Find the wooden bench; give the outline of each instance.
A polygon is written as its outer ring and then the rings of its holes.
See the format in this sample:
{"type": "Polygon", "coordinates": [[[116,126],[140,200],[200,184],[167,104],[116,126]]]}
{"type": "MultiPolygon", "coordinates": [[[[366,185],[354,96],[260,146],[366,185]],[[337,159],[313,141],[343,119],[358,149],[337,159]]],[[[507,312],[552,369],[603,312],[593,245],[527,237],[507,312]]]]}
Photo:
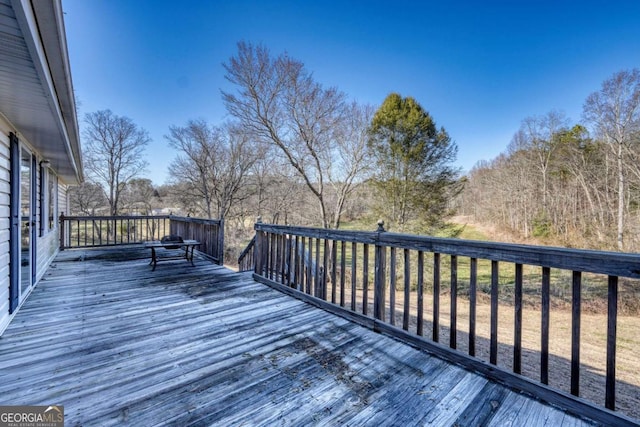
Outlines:
{"type": "Polygon", "coordinates": [[[159,241],[150,241],[144,243],[145,248],[151,248],[151,260],[149,265],[153,265],[152,271],[155,271],[158,261],[185,259],[193,265],[193,258],[195,247],[200,245],[201,243],[195,240],[184,240],[179,236],[170,235],[164,237],[159,241]],[[179,250],[179,255],[167,256],[158,257],[158,253],[157,249],[175,250],[179,250]]]}

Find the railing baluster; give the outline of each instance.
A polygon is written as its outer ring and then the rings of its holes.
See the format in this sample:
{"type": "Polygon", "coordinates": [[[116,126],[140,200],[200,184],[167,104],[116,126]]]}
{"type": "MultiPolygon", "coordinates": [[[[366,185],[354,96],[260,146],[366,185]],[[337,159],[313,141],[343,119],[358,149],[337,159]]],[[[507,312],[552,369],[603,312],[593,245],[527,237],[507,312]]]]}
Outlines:
{"type": "Polygon", "coordinates": [[[293,264],[292,241],[292,236],[286,236],[285,240],[286,264],[286,284],[288,287],[292,287],[292,273],[293,269],[292,262],[293,264]]]}
{"type": "Polygon", "coordinates": [[[424,251],[418,251],[417,270],[417,334],[423,337],[424,333],[424,289],[424,251]]]}
{"type": "Polygon", "coordinates": [[[450,259],[451,264],[450,291],[450,303],[451,307],[450,312],[450,339],[449,345],[451,349],[456,349],[457,345],[457,256],[451,255],[450,259]]]}
{"type": "Polygon", "coordinates": [[[272,272],[272,279],[275,281],[279,281],[279,266],[278,262],[279,262],[278,258],[279,254],[279,241],[280,235],[273,233],[271,236],[272,246],[271,244],[272,256],[271,270],[272,272]]]}
{"type": "Polygon", "coordinates": [[[514,300],[514,341],[513,372],[521,375],[522,345],[522,302],[523,280],[523,265],[516,263],[515,266],[515,277],[514,300]]]}
{"type": "Polygon", "coordinates": [[[542,267],[542,283],[541,328],[541,364],[540,381],[544,384],[548,384],[549,372],[549,337],[550,315],[550,267],[542,267]]]}
{"type": "Polygon", "coordinates": [[[608,302],[607,325],[607,348],[606,373],[605,407],[611,410],[615,410],[616,356],[617,320],[618,288],[618,276],[608,276],[608,302]]]}
{"type": "Polygon", "coordinates": [[[477,294],[477,258],[470,258],[470,274],[469,303],[469,356],[475,356],[476,330],[476,316],[477,294]]]}
{"type": "Polygon", "coordinates": [[[351,266],[351,310],[356,312],[356,294],[357,272],[357,261],[356,263],[357,255],[357,246],[356,242],[352,242],[351,259],[352,257],[351,266]]]}
{"type": "Polygon", "coordinates": [[[276,269],[275,265],[276,261],[275,256],[276,258],[276,251],[275,249],[276,245],[275,241],[276,235],[272,233],[268,233],[269,245],[269,263],[268,267],[269,273],[269,278],[274,281],[276,269]]]}
{"type": "Polygon", "coordinates": [[[284,283],[283,267],[283,263],[282,242],[283,236],[279,234],[275,235],[276,254],[275,275],[276,279],[280,284],[284,283]]]}
{"type": "Polygon", "coordinates": [[[440,304],[439,300],[440,294],[440,281],[441,277],[440,272],[440,261],[441,257],[440,253],[434,253],[433,286],[433,325],[432,338],[434,342],[439,342],[439,318],[440,304]]]}
{"type": "Polygon", "coordinates": [[[346,248],[345,250],[346,245],[346,241],[341,241],[341,257],[340,261],[341,265],[340,284],[340,306],[343,307],[345,306],[345,295],[346,261],[346,248]]]}
{"type": "Polygon", "coordinates": [[[307,242],[305,237],[303,236],[301,241],[300,254],[301,258],[301,262],[300,269],[301,267],[300,276],[300,290],[303,292],[308,293],[308,288],[307,273],[308,263],[306,257],[306,250],[307,242]]]}
{"type": "Polygon", "coordinates": [[[362,312],[364,315],[368,315],[368,295],[369,273],[369,244],[364,244],[363,247],[363,303],[362,312]]]}
{"type": "Polygon", "coordinates": [[[386,261],[386,247],[379,245],[375,245],[374,276],[374,317],[379,320],[384,321],[386,320],[386,261]]]}
{"type": "Polygon", "coordinates": [[[581,316],[581,271],[572,271],[572,318],[571,367],[571,394],[578,396],[580,395],[579,389],[580,375],[580,334],[581,324],[580,320],[581,316]]]}
{"type": "Polygon", "coordinates": [[[316,245],[315,260],[315,272],[314,276],[315,288],[314,296],[321,298],[323,298],[322,293],[322,281],[323,271],[321,271],[320,261],[320,257],[321,239],[316,237],[315,241],[316,245]]]}
{"type": "Polygon", "coordinates": [[[287,277],[286,270],[289,263],[287,256],[286,246],[287,242],[286,235],[282,234],[281,237],[281,268],[280,266],[281,282],[282,284],[286,285],[287,281],[287,277]]]}
{"type": "Polygon", "coordinates": [[[499,277],[498,273],[499,266],[498,261],[492,260],[491,263],[491,315],[490,324],[491,322],[490,331],[490,363],[496,365],[497,363],[498,337],[498,289],[499,277]]]}
{"type": "MultiPolygon", "coordinates": [[[[315,295],[314,288],[313,277],[314,273],[313,256],[313,238],[308,238],[308,244],[307,263],[308,261],[306,280],[307,290],[307,294],[311,295],[315,295]]],[[[317,268],[317,266],[314,267],[317,268]]]]}
{"type": "Polygon", "coordinates": [[[299,248],[300,238],[296,235],[294,239],[293,257],[294,261],[294,269],[293,267],[294,280],[296,285],[296,289],[301,290],[301,286],[302,280],[301,282],[300,267],[300,261],[299,248]]]}
{"type": "Polygon", "coordinates": [[[322,258],[323,262],[323,269],[320,275],[321,277],[321,297],[323,300],[327,300],[327,287],[329,260],[328,255],[329,257],[329,243],[328,239],[323,239],[323,254],[322,258]]]}
{"type": "Polygon", "coordinates": [[[332,239],[331,248],[331,290],[332,288],[331,297],[331,301],[334,305],[336,303],[337,295],[337,285],[336,281],[337,277],[337,241],[332,239]]]}
{"type": "Polygon", "coordinates": [[[271,237],[269,232],[264,232],[263,243],[264,256],[263,265],[265,277],[271,277],[270,265],[271,263],[271,237]]]}
{"type": "Polygon", "coordinates": [[[411,274],[410,263],[410,249],[404,249],[404,290],[403,313],[403,329],[407,332],[409,328],[410,312],[410,305],[411,283],[410,278],[411,274]]]}
{"type": "Polygon", "coordinates": [[[280,240],[280,235],[273,233],[271,237],[272,241],[272,263],[271,268],[274,281],[280,282],[279,271],[279,258],[278,260],[280,248],[279,242],[280,240]]]}
{"type": "Polygon", "coordinates": [[[390,320],[390,324],[395,326],[396,296],[396,248],[391,246],[390,251],[390,310],[389,314],[390,320]]]}

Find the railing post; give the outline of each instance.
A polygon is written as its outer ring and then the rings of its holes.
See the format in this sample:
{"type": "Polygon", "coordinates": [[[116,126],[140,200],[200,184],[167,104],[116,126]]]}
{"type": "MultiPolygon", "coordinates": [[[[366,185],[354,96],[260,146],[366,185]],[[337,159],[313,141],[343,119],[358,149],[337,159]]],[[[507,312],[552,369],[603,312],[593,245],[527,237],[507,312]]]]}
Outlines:
{"type": "Polygon", "coordinates": [[[256,227],[254,227],[256,232],[255,236],[254,251],[254,272],[259,275],[261,275],[263,266],[262,263],[262,243],[263,245],[262,232],[257,229],[258,224],[262,223],[261,217],[258,217],[256,221],[256,227]]]}
{"type": "Polygon", "coordinates": [[[377,320],[385,321],[386,283],[385,285],[386,269],[386,248],[380,244],[380,234],[384,232],[384,223],[381,219],[378,223],[377,236],[375,248],[375,266],[374,289],[374,315],[377,320]]]}
{"type": "Polygon", "coordinates": [[[219,265],[224,265],[224,231],[225,233],[224,224],[224,218],[221,218],[220,221],[219,225],[218,238],[218,253],[219,265]]]}
{"type": "Polygon", "coordinates": [[[615,396],[616,378],[615,374],[616,370],[617,319],[618,307],[618,276],[608,276],[608,297],[607,320],[606,364],[605,395],[605,407],[611,410],[615,410],[615,396]]]}
{"type": "Polygon", "coordinates": [[[65,248],[65,219],[64,212],[62,212],[59,219],[60,229],[60,245],[59,247],[62,252],[65,248]]]}

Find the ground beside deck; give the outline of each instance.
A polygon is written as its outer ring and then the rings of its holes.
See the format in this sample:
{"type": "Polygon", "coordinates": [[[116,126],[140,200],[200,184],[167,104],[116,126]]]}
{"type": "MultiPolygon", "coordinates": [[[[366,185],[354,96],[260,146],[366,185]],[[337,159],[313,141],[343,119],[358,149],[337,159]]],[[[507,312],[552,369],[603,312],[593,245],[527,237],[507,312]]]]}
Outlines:
{"type": "Polygon", "coordinates": [[[65,251],[61,253],[0,340],[0,405],[64,405],[66,426],[113,425],[355,425],[486,425],[571,426],[592,425],[397,341],[368,330],[253,281],[249,273],[237,273],[198,258],[194,267],[184,261],[162,262],[153,273],[148,263],[150,255],[139,248],[65,251]]]}

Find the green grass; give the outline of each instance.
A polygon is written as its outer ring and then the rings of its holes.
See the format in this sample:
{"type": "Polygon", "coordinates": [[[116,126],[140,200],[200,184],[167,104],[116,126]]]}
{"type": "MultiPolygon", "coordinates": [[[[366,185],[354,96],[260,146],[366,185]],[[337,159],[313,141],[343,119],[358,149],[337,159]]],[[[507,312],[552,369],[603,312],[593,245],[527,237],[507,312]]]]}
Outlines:
{"type": "Polygon", "coordinates": [[[485,233],[479,230],[471,225],[465,225],[462,230],[458,237],[461,239],[469,240],[490,241],[490,237],[485,233]]]}

